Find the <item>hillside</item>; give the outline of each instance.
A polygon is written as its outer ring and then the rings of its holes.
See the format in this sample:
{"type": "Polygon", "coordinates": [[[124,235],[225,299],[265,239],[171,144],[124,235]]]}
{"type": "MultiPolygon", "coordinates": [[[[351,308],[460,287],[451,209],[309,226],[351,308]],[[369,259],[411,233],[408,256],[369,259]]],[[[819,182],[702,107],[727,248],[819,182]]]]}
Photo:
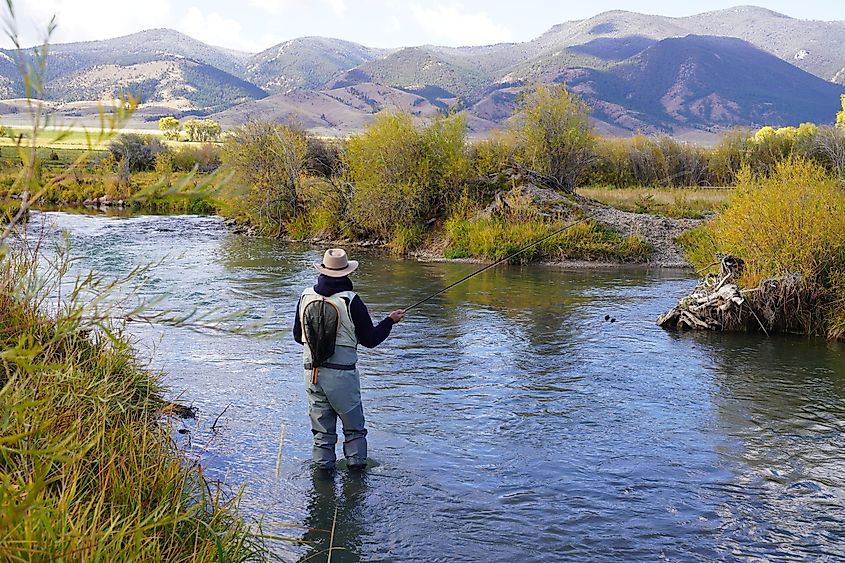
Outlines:
{"type": "Polygon", "coordinates": [[[372,49],[355,43],[334,39],[318,37],[307,37],[287,41],[252,56],[246,62],[244,77],[268,92],[281,93],[297,88],[315,89],[323,85],[337,74],[372,60],[384,54],[383,50],[372,49]]]}
{"type": "Polygon", "coordinates": [[[59,101],[111,100],[127,91],[139,97],[144,104],[157,104],[172,108],[178,112],[195,110],[218,111],[231,106],[266,97],[266,93],[254,85],[231,75],[215,67],[192,60],[167,56],[153,61],[128,65],[109,64],[96,66],[54,79],[48,83],[47,92],[49,99],[59,101]]]}
{"type": "Polygon", "coordinates": [[[839,96],[845,89],[795,67],[741,40],[722,37],[688,36],[660,41],[649,47],[629,61],[597,76],[592,88],[596,99],[643,115],[646,122],[656,124],[667,130],[677,126],[690,126],[695,128],[730,127],[741,125],[793,125],[808,121],[818,123],[830,122],[837,109],[839,96]]]}
{"type": "MultiPolygon", "coordinates": [[[[232,124],[249,117],[296,116],[304,126],[349,133],[384,109],[403,109],[423,118],[465,107],[472,130],[482,133],[512,116],[521,87],[538,82],[564,82],[594,106],[597,123],[604,131],[671,132],[676,135],[742,125],[795,124],[809,120],[827,123],[833,120],[839,94],[845,91],[845,22],[800,21],[762,8],[743,6],[678,19],[616,10],[590,18],[558,24],[530,42],[452,48],[432,45],[379,50],[348,41],[322,37],[305,37],[286,41],[254,55],[207,45],[173,30],[156,29],[112,39],[52,46],[46,94],[53,101],[75,103],[107,98],[127,89],[140,94],[145,102],[141,110],[149,119],[166,112],[215,114],[232,124]]],[[[9,51],[0,50],[0,99],[19,97],[23,90],[9,51]]]]}
{"type": "Polygon", "coordinates": [[[245,53],[208,45],[172,29],[152,29],[125,36],[105,40],[51,45],[48,77],[52,79],[94,66],[105,65],[130,65],[177,57],[193,60],[219,69],[242,78],[244,66],[250,55],[245,53]]]}
{"type": "MultiPolygon", "coordinates": [[[[690,129],[705,130],[723,129],[738,126],[779,125],[795,125],[805,122],[828,123],[836,113],[840,94],[845,93],[845,88],[823,80],[741,40],[721,37],[688,36],[654,42],[631,58],[606,69],[568,68],[559,74],[546,76],[548,80],[566,84],[594,107],[594,119],[628,131],[681,133],[690,129]]],[[[516,109],[518,92],[527,83],[516,81],[488,89],[471,104],[469,111],[480,118],[497,122],[507,119],[516,109]]],[[[617,43],[609,42],[603,45],[613,51],[618,50],[617,43]]]]}

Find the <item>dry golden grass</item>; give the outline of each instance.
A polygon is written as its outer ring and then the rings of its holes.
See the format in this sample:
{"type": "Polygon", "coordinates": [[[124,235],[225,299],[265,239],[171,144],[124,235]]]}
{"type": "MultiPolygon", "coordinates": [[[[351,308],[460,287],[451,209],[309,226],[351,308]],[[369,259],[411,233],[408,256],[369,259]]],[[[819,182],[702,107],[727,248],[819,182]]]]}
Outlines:
{"type": "Polygon", "coordinates": [[[578,188],[577,192],[581,195],[622,210],[639,213],[647,213],[677,218],[702,218],[720,211],[734,191],[730,188],[617,188],[590,186],[578,188]]]}

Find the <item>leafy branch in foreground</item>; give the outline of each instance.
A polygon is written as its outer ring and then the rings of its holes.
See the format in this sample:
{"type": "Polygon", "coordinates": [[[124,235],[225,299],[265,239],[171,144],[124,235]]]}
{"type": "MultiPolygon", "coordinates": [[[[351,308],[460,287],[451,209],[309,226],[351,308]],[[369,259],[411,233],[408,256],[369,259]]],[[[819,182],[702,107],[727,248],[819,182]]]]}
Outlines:
{"type": "Polygon", "coordinates": [[[24,91],[30,125],[30,135],[10,136],[15,145],[22,167],[11,189],[21,192],[21,203],[18,211],[5,227],[0,236],[0,244],[4,243],[23,220],[34,203],[55,186],[72,175],[89,160],[95,148],[116,136],[129,120],[138,106],[139,100],[130,94],[126,94],[112,103],[111,107],[99,106],[99,128],[94,131],[85,130],[86,147],[65,169],[61,174],[52,177],[46,181],[42,181],[37,148],[41,143],[40,138],[52,131],[52,135],[48,142],[57,143],[67,138],[72,132],[70,127],[52,124],[52,117],[45,109],[44,94],[45,90],[50,39],[56,28],[55,16],[51,19],[42,42],[39,46],[27,49],[22,46],[18,30],[14,7],[12,0],[6,0],[7,13],[4,19],[5,33],[15,47],[15,61],[24,85],[24,91]]]}

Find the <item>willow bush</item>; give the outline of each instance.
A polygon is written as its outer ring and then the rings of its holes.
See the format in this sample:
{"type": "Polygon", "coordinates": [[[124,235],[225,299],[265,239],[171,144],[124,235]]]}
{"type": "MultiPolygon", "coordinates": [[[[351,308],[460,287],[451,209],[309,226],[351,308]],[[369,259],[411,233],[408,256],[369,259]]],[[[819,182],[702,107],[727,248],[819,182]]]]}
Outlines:
{"type": "Polygon", "coordinates": [[[800,274],[807,294],[806,301],[817,305],[822,314],[807,330],[838,338],[845,334],[845,227],[845,191],[840,180],[816,163],[806,159],[791,158],[777,164],[769,176],[755,176],[748,167],[740,174],[736,192],[723,212],[706,227],[706,232],[698,232],[686,238],[689,254],[702,266],[713,259],[712,251],[733,255],[745,261],[740,283],[747,288],[757,287],[764,279],[777,277],[790,273],[800,274]]]}
{"type": "Polygon", "coordinates": [[[517,140],[517,146],[514,157],[516,163],[523,171],[537,174],[550,187],[572,193],[582,176],[587,172],[594,160],[596,138],[589,120],[590,108],[576,95],[570,92],[563,85],[539,85],[523,94],[521,105],[510,126],[517,140]]]}
{"type": "Polygon", "coordinates": [[[465,120],[462,115],[436,119],[428,126],[417,125],[411,115],[400,113],[381,113],[364,133],[348,140],[346,150],[347,180],[353,187],[349,217],[356,230],[367,235],[390,241],[400,228],[407,234],[407,229],[442,216],[450,202],[459,196],[469,168],[465,120]]]}
{"type": "Polygon", "coordinates": [[[307,136],[302,130],[275,123],[263,121],[254,121],[230,131],[225,140],[222,160],[226,170],[233,176],[232,186],[223,198],[227,205],[227,213],[256,225],[267,234],[278,236],[285,232],[286,223],[294,220],[303,211],[300,199],[307,147],[307,136]]]}

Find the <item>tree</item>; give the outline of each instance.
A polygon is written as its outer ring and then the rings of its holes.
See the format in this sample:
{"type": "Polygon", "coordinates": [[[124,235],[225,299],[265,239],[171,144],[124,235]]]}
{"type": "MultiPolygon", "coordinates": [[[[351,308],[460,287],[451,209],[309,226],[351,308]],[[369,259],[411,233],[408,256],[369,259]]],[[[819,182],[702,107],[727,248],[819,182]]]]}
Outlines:
{"type": "Polygon", "coordinates": [[[837,126],[841,129],[845,130],[845,95],[842,95],[841,98],[842,111],[837,114],[837,126]]]}
{"type": "Polygon", "coordinates": [[[154,169],[157,155],[167,152],[167,148],[156,138],[152,136],[133,133],[124,133],[109,144],[109,151],[120,164],[120,180],[124,183],[128,182],[130,172],[144,171],[154,169]]]}
{"type": "Polygon", "coordinates": [[[189,141],[196,142],[214,142],[219,140],[222,132],[222,128],[218,122],[208,119],[191,119],[186,121],[184,127],[189,141]]]}
{"type": "Polygon", "coordinates": [[[159,123],[159,128],[163,133],[164,138],[168,140],[179,140],[182,127],[178,119],[172,116],[169,116],[160,118],[159,123]]]}
{"type": "Polygon", "coordinates": [[[303,131],[271,122],[250,122],[232,131],[227,137],[223,154],[224,164],[235,176],[239,183],[246,191],[244,201],[246,212],[254,217],[260,225],[272,234],[278,235],[282,233],[285,223],[297,215],[301,207],[299,199],[307,149],[306,135],[303,131]]]}
{"type": "Polygon", "coordinates": [[[531,178],[571,194],[579,179],[589,167],[595,158],[595,138],[589,120],[590,108],[562,85],[539,85],[524,95],[520,110],[512,126],[518,140],[518,146],[515,159],[520,170],[531,178]]]}

